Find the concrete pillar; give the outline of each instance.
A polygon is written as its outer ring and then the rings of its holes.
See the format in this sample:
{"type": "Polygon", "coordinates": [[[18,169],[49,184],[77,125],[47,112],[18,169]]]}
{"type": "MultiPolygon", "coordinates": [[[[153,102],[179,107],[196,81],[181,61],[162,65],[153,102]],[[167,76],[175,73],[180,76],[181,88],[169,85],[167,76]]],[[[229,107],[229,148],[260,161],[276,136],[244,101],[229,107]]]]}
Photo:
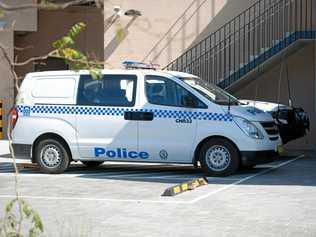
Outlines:
{"type": "Polygon", "coordinates": [[[314,0],[310,0],[312,5],[312,27],[315,32],[316,30],[316,1],[314,0]]]}
{"type": "MultiPolygon", "coordinates": [[[[4,111],[4,133],[6,137],[7,125],[7,119],[9,110],[12,108],[14,100],[14,84],[13,77],[11,73],[9,64],[8,63],[5,59],[2,53],[0,53],[0,99],[3,100],[4,106],[3,105],[4,111]]],[[[0,43],[5,49],[11,60],[13,60],[14,48],[14,42],[13,31],[11,30],[0,30],[0,43]]]]}
{"type": "MultiPolygon", "coordinates": [[[[314,74],[313,87],[313,91],[314,99],[313,97],[314,112],[314,116],[316,119],[316,41],[314,41],[314,53],[313,68],[314,74]]],[[[314,143],[313,149],[315,154],[316,154],[316,140],[315,138],[314,143]]],[[[313,134],[316,134],[316,125],[313,132],[312,130],[313,134]]]]}

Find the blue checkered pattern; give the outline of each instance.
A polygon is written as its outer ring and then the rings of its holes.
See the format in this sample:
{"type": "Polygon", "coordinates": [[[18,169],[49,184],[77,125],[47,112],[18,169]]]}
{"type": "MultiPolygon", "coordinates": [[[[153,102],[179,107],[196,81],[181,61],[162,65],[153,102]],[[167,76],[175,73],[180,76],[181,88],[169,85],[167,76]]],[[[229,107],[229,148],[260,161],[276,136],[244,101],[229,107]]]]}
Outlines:
{"type": "Polygon", "coordinates": [[[231,122],[233,117],[229,114],[220,113],[200,112],[195,112],[180,110],[169,110],[147,109],[133,109],[129,108],[109,107],[101,107],[79,106],[74,106],[52,105],[43,105],[27,106],[19,105],[18,110],[22,115],[26,115],[25,110],[30,110],[29,115],[44,114],[68,114],[91,115],[96,115],[119,116],[124,116],[124,112],[134,111],[137,112],[153,112],[155,118],[170,118],[175,119],[188,118],[196,120],[205,120],[222,121],[226,121],[231,122]]]}

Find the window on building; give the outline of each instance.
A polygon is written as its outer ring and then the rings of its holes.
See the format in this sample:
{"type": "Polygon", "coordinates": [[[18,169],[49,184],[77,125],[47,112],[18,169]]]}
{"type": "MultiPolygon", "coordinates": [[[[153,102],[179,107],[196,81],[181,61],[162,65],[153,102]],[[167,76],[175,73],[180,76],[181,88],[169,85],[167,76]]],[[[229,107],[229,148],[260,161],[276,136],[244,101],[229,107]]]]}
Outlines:
{"type": "MultiPolygon", "coordinates": [[[[85,2],[83,0],[83,3],[79,3],[74,5],[77,6],[96,6],[96,3],[92,1],[88,2],[89,1],[85,2]]],[[[73,0],[54,0],[51,2],[58,4],[62,4],[70,2],[73,2],[73,0]]]]}
{"type": "Polygon", "coordinates": [[[39,60],[35,62],[34,63],[34,71],[38,72],[41,71],[53,71],[64,70],[68,70],[69,68],[69,66],[65,63],[66,62],[62,59],[51,57],[50,57],[45,60],[39,60]]]}
{"type": "Polygon", "coordinates": [[[136,92],[136,82],[137,78],[136,75],[105,75],[102,80],[95,80],[89,75],[83,75],[80,79],[77,101],[79,105],[110,106],[130,107],[134,106],[135,102],[136,92]]]}
{"type": "Polygon", "coordinates": [[[145,81],[145,86],[146,94],[148,102],[152,104],[170,106],[183,107],[202,108],[206,108],[206,105],[202,102],[190,92],[175,82],[167,78],[159,76],[146,76],[145,81]]]}

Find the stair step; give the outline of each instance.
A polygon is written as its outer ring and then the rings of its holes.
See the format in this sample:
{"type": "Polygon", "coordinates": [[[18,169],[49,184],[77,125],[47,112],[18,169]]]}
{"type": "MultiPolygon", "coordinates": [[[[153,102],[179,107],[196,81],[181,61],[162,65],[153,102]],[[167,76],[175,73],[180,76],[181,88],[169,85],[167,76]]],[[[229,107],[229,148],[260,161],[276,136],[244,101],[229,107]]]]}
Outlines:
{"type": "Polygon", "coordinates": [[[225,77],[233,75],[235,72],[234,70],[230,70],[228,74],[225,74],[225,77]]]}
{"type": "Polygon", "coordinates": [[[266,47],[265,48],[261,48],[260,53],[263,53],[269,50],[271,48],[266,47]]]}
{"type": "Polygon", "coordinates": [[[272,43],[274,45],[278,44],[280,41],[281,40],[273,40],[272,43]]]}
{"type": "Polygon", "coordinates": [[[258,59],[258,55],[250,55],[250,61],[252,61],[256,59],[257,57],[258,59]]]}

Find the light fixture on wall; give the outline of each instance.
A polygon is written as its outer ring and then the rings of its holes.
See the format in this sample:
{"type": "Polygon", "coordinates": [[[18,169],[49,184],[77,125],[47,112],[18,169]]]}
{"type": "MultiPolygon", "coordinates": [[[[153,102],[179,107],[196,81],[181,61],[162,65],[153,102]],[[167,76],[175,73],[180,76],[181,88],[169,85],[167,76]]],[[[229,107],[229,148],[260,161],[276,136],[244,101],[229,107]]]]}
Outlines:
{"type": "Polygon", "coordinates": [[[121,7],[119,6],[115,6],[113,7],[114,15],[119,16],[121,16],[123,14],[121,10],[121,7]]]}
{"type": "MultiPolygon", "coordinates": [[[[135,9],[130,9],[124,12],[125,17],[126,16],[137,17],[142,15],[140,11],[135,9]]],[[[123,15],[123,12],[120,6],[114,6],[113,8],[114,14],[115,16],[119,16],[119,17],[123,15]]]]}
{"type": "Polygon", "coordinates": [[[133,17],[137,17],[142,15],[140,11],[139,10],[131,9],[129,10],[127,10],[124,14],[124,15],[133,17]]]}

